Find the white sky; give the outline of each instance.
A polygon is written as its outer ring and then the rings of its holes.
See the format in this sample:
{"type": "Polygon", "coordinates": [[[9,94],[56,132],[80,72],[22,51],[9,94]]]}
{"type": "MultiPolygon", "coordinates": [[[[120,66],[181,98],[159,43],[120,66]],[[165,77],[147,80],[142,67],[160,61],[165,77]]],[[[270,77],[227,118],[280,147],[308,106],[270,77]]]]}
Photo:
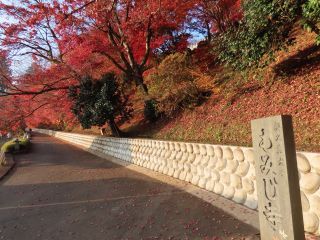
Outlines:
{"type": "MultiPolygon", "coordinates": [[[[12,59],[10,59],[12,63],[11,67],[12,73],[13,75],[17,76],[22,74],[30,67],[32,60],[32,58],[28,56],[23,56],[25,57],[19,56],[21,57],[15,57],[12,59]]],[[[0,0],[0,2],[10,4],[19,5],[21,1],[19,0],[0,0]]],[[[0,14],[0,22],[7,21],[12,22],[15,20],[9,18],[5,16],[0,14]]]]}

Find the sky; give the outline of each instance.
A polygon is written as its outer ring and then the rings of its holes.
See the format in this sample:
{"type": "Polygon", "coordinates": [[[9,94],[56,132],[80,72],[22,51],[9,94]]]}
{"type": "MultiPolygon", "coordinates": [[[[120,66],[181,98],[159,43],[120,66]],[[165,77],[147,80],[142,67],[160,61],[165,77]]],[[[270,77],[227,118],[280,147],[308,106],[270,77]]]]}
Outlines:
{"type": "MultiPolygon", "coordinates": [[[[12,63],[11,65],[11,69],[12,73],[14,76],[18,76],[22,74],[30,67],[32,60],[33,59],[29,56],[21,56],[17,57],[14,57],[10,59],[12,63]]],[[[0,0],[1,3],[12,3],[16,5],[20,5],[18,4],[22,1],[18,0],[0,0]]],[[[15,21],[6,17],[0,12],[0,22],[6,21],[13,22],[15,21]]]]}

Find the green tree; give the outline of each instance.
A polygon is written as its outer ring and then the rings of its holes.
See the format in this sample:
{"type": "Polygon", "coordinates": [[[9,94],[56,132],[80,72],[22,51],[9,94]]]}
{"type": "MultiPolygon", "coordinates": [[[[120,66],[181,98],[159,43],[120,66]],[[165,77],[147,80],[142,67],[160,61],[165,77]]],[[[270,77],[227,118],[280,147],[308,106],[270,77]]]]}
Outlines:
{"type": "Polygon", "coordinates": [[[225,33],[220,35],[216,44],[220,60],[238,69],[242,69],[256,65],[261,62],[261,59],[265,58],[264,63],[268,63],[268,60],[273,60],[275,52],[290,45],[293,41],[290,37],[290,33],[298,21],[302,20],[304,24],[311,30],[319,34],[318,24],[320,17],[320,5],[318,0],[299,1],[293,0],[258,0],[260,1],[245,0],[243,4],[243,9],[244,17],[238,26],[229,30],[225,33]]]}
{"type": "Polygon", "coordinates": [[[101,80],[95,81],[90,77],[83,78],[78,88],[70,88],[69,96],[73,101],[72,111],[76,116],[84,129],[88,129],[95,126],[103,127],[107,122],[112,132],[113,136],[119,137],[122,136],[122,132],[117,125],[115,119],[127,119],[131,117],[132,108],[127,104],[127,99],[120,90],[116,77],[113,73],[109,73],[104,75],[101,80]]]}
{"type": "Polygon", "coordinates": [[[317,38],[316,41],[319,46],[320,44],[320,30],[318,26],[318,25],[320,22],[320,1],[318,0],[308,0],[303,6],[303,15],[304,19],[303,20],[304,26],[307,30],[312,31],[313,31],[317,34],[317,38]]]}

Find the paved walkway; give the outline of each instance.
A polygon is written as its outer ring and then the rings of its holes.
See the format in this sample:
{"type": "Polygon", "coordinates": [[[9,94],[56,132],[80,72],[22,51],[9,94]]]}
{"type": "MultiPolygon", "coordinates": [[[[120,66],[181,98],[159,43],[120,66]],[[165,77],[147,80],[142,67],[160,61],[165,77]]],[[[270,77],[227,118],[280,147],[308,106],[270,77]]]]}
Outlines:
{"type": "Polygon", "coordinates": [[[257,229],[236,219],[234,215],[249,221],[255,218],[253,212],[205,191],[166,176],[141,169],[145,174],[139,173],[139,167],[135,166],[124,167],[93,155],[75,147],[50,137],[37,135],[33,140],[32,152],[18,157],[18,164],[15,169],[4,181],[0,182],[0,239],[10,240],[55,239],[59,240],[72,239],[82,240],[159,239],[205,239],[209,240],[228,239],[256,239],[257,229]],[[227,212],[221,210],[217,205],[225,207],[227,212]],[[212,205],[205,201],[212,201],[212,205]],[[138,172],[131,169],[136,168],[138,172]]]}

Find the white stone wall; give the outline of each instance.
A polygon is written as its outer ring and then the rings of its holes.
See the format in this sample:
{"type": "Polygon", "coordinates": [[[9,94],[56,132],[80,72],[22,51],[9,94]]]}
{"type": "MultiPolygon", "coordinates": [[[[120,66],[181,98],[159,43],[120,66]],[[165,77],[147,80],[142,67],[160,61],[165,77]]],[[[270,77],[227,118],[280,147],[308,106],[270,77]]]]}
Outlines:
{"type": "MultiPolygon", "coordinates": [[[[179,142],[175,142],[141,139],[110,138],[52,131],[48,130],[35,129],[36,132],[47,134],[77,145],[96,153],[108,155],[182,180],[218,194],[239,204],[242,204],[252,209],[257,209],[257,196],[255,175],[253,149],[242,147],[179,142]]],[[[320,153],[312,153],[298,152],[297,157],[300,181],[301,198],[302,200],[305,231],[320,235],[319,227],[320,211],[320,153]]]]}

